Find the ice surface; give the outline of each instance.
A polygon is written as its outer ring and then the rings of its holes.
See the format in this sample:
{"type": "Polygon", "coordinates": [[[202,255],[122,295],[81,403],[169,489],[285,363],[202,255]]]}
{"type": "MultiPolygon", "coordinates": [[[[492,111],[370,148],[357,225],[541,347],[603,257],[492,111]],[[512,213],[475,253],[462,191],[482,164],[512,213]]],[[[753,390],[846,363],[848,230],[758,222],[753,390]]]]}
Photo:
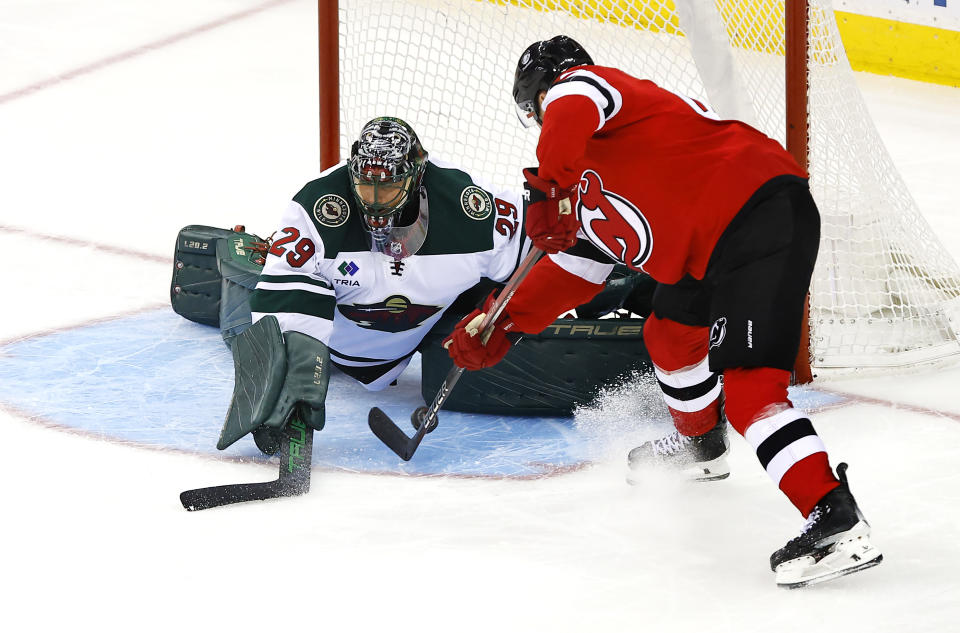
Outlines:
{"type": "MultiPolygon", "coordinates": [[[[265,461],[249,436],[220,453],[215,447],[233,389],[233,362],[217,328],[191,323],[166,308],[34,337],[0,347],[0,400],[27,414],[46,420],[49,424],[80,431],[95,438],[196,453],[265,461]]],[[[572,418],[539,418],[442,412],[441,422],[410,463],[404,463],[369,432],[367,414],[372,405],[379,406],[411,435],[410,414],[425,403],[420,390],[420,360],[417,354],[396,387],[371,395],[363,386],[334,369],[326,402],[326,426],[314,445],[314,467],[365,472],[501,477],[533,477],[581,468],[590,462],[590,436],[575,433],[572,418]]]]}
{"type": "MultiPolygon", "coordinates": [[[[6,448],[0,467],[5,484],[0,583],[5,630],[49,631],[88,626],[104,631],[249,630],[291,626],[344,631],[888,631],[951,631],[960,619],[960,468],[960,368],[950,367],[895,377],[819,383],[792,396],[809,409],[834,461],[849,460],[851,482],[887,560],[878,568],[799,593],[775,589],[767,555],[796,533],[803,521],[768,480],[745,442],[733,437],[730,479],[689,487],[663,478],[635,488],[624,485],[624,446],[665,429],[662,405],[642,382],[611,393],[570,421],[547,421],[523,434],[508,420],[475,421],[477,437],[466,439],[449,417],[406,467],[381,449],[353,415],[379,402],[347,381],[336,383],[330,427],[317,435],[318,465],[309,496],[194,513],[181,510],[178,491],[203,485],[271,479],[277,470],[244,444],[225,456],[211,452],[232,379],[228,356],[216,334],[175,317],[166,309],[172,247],[178,229],[192,223],[269,232],[285,201],[316,173],[315,5],[305,0],[33,1],[4,2],[0,14],[0,246],[8,264],[0,343],[0,415],[6,448]],[[525,480],[535,462],[561,466],[588,462],[591,467],[525,480]]],[[[959,258],[960,90],[861,74],[869,105],[894,159],[933,227],[959,258]]],[[[414,381],[402,380],[388,413],[402,420],[419,394],[414,381]]]]}

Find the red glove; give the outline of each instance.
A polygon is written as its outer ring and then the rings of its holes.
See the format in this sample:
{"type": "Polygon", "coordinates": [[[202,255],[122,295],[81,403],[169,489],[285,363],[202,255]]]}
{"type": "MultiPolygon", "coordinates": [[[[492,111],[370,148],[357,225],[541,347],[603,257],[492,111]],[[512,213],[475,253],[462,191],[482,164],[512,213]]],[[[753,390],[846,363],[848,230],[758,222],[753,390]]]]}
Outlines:
{"type": "Polygon", "coordinates": [[[527,182],[524,187],[526,197],[529,201],[527,208],[526,231],[535,246],[548,253],[554,253],[567,249],[575,243],[580,224],[573,210],[576,203],[578,182],[568,188],[562,188],[556,183],[539,177],[535,167],[522,170],[527,182]]]}
{"type": "Polygon", "coordinates": [[[512,346],[512,342],[507,338],[507,334],[514,329],[514,324],[506,312],[502,311],[496,322],[491,334],[485,345],[481,341],[480,325],[493,304],[495,294],[491,293],[482,309],[475,310],[461,320],[450,335],[443,341],[443,345],[457,366],[470,370],[477,370],[493,366],[503,358],[512,346]]]}

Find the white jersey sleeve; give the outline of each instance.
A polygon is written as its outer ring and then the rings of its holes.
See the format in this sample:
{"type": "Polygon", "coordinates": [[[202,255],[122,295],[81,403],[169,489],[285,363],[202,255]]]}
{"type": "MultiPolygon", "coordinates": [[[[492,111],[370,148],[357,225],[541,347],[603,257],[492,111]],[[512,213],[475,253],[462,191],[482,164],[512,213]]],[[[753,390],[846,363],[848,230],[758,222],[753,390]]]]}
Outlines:
{"type": "Polygon", "coordinates": [[[522,194],[509,191],[502,191],[494,195],[494,212],[496,219],[493,225],[493,248],[487,255],[484,276],[498,282],[504,282],[514,273],[522,259],[526,256],[532,245],[524,230],[524,208],[522,194]]]}
{"type": "Polygon", "coordinates": [[[291,201],[282,216],[281,227],[275,234],[266,259],[265,265],[250,301],[252,316],[254,323],[268,314],[277,317],[281,331],[297,331],[328,344],[332,332],[336,297],[332,281],[319,272],[324,246],[304,208],[295,201],[291,201]]]}
{"type": "MultiPolygon", "coordinates": [[[[440,168],[455,169],[467,175],[471,184],[482,189],[492,202],[491,216],[492,246],[487,250],[475,252],[477,260],[480,265],[479,275],[498,282],[505,282],[518,267],[520,262],[528,253],[532,245],[525,232],[525,210],[522,192],[500,188],[450,162],[431,156],[430,161],[440,168]]],[[[478,206],[472,218],[485,220],[489,217],[478,206]]]]}

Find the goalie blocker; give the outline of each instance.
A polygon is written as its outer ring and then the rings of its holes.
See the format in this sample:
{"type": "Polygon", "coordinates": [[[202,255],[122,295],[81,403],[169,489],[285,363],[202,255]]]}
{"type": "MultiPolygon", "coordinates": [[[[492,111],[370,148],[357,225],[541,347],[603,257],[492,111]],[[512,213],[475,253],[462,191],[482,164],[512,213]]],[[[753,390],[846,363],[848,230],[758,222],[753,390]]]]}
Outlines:
{"type": "MultiPolygon", "coordinates": [[[[444,409],[468,412],[517,415],[569,415],[578,406],[589,403],[604,386],[614,384],[635,372],[653,371],[642,337],[643,320],[650,312],[650,302],[655,284],[649,277],[618,266],[607,280],[605,289],[593,300],[577,309],[579,318],[558,319],[539,335],[526,335],[510,351],[504,361],[491,368],[464,373],[457,386],[445,402],[444,409]],[[633,314],[641,318],[598,318],[612,313],[633,314]]],[[[237,336],[251,326],[249,299],[261,271],[264,240],[239,228],[232,230],[190,224],[178,234],[170,301],[175,312],[194,322],[219,327],[226,344],[232,347],[237,336]]],[[[422,357],[421,389],[425,401],[429,402],[453,365],[441,342],[457,322],[485,298],[497,284],[487,281],[462,294],[426,336],[419,347],[422,357]]],[[[254,434],[259,444],[272,445],[262,430],[254,434]]],[[[253,360],[241,356],[240,365],[253,360]]]]}

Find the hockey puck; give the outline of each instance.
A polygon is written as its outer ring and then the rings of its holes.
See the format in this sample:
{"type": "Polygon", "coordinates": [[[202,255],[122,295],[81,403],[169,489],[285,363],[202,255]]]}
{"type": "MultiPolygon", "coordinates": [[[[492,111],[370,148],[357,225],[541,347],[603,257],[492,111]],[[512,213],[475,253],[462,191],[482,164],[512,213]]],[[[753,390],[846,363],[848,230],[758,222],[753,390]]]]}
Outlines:
{"type": "MultiPolygon", "coordinates": [[[[428,408],[425,406],[421,406],[414,411],[411,415],[411,422],[414,429],[419,431],[423,420],[428,415],[428,408]]],[[[432,432],[436,427],[438,419],[435,417],[432,424],[427,428],[426,433],[432,432]]]]}

